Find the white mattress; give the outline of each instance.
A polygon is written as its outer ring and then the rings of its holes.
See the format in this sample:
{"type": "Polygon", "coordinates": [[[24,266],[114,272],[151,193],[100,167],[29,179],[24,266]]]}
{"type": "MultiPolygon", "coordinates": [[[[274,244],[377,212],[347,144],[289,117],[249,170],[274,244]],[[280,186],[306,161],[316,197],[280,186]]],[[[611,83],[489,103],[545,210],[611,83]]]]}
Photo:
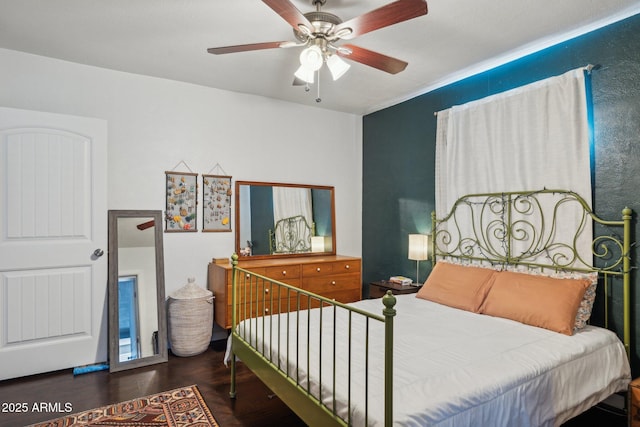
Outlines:
{"type": "MultiPolygon", "coordinates": [[[[411,426],[557,426],[616,392],[626,389],[630,378],[630,370],[623,345],[612,331],[590,326],[572,336],[568,336],[504,319],[462,311],[406,295],[397,297],[394,333],[394,425],[411,426]]],[[[303,326],[301,336],[295,333],[296,313],[251,320],[250,335],[267,357],[285,369],[307,387],[308,370],[311,374],[310,391],[317,396],[322,383],[322,400],[331,408],[333,404],[333,309],[324,309],[322,316],[322,343],[317,328],[320,315],[317,309],[311,311],[310,322],[314,331],[308,341],[303,326]],[[317,363],[322,358],[322,377],[317,363]],[[296,340],[300,343],[296,355],[296,340]],[[307,370],[307,354],[310,361],[307,370]]],[[[350,405],[347,369],[349,362],[348,318],[344,309],[336,312],[336,380],[335,397],[338,413],[346,418],[350,411],[353,425],[365,425],[365,411],[368,425],[383,425],[384,416],[383,399],[384,392],[383,325],[376,321],[370,321],[368,407],[364,404],[364,332],[366,327],[362,319],[353,317],[352,328],[350,405]]],[[[380,299],[360,301],[351,305],[380,315],[383,307],[380,299]]],[[[301,312],[299,322],[307,327],[307,312],[301,312]]],[[[249,322],[245,320],[238,331],[248,331],[249,322]]]]}

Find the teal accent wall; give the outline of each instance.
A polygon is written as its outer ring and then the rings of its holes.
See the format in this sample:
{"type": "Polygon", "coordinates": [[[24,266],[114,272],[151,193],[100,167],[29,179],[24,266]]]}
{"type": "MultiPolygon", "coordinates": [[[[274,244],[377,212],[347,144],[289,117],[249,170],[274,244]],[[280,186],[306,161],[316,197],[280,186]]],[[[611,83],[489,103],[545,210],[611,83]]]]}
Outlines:
{"type": "Polygon", "coordinates": [[[271,186],[254,186],[250,186],[251,213],[252,251],[253,255],[268,255],[272,252],[269,243],[269,230],[273,230],[274,226],[273,201],[273,190],[271,186]]]}
{"type": "Polygon", "coordinates": [[[331,204],[332,204],[331,191],[324,189],[312,189],[312,214],[315,227],[316,235],[321,236],[331,236],[333,228],[332,229],[331,204]]]}
{"type": "MultiPolygon", "coordinates": [[[[620,218],[623,207],[627,206],[638,212],[640,208],[640,14],[496,68],[363,117],[363,232],[362,241],[363,279],[365,283],[398,274],[416,277],[416,263],[407,259],[408,234],[430,232],[430,213],[434,207],[435,142],[436,122],[435,112],[549,77],[589,64],[599,65],[591,77],[593,109],[593,167],[594,209],[605,218],[620,218]]],[[[640,285],[638,275],[634,273],[632,295],[635,304],[632,309],[633,325],[632,366],[638,367],[640,320],[640,285]]],[[[614,325],[621,325],[620,292],[614,289],[614,325]]],[[[420,264],[421,282],[425,279],[430,263],[425,261],[420,264]]],[[[636,225],[637,213],[634,219],[634,237],[640,242],[636,225]]],[[[632,255],[634,265],[640,265],[636,249],[632,255]]]]}

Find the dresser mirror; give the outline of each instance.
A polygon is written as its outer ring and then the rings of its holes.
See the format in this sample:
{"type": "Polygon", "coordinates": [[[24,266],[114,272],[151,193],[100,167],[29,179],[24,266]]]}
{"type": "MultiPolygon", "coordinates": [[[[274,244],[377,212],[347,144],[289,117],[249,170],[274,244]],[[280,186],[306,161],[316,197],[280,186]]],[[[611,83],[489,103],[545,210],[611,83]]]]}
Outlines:
{"type": "Polygon", "coordinates": [[[109,232],[109,279],[108,283],[109,317],[109,369],[114,372],[168,361],[166,318],[164,287],[163,240],[161,210],[110,210],[108,214],[109,232]]]}
{"type": "Polygon", "coordinates": [[[242,181],[237,181],[235,186],[236,214],[235,222],[236,252],[240,257],[255,258],[269,258],[335,254],[335,228],[334,187],[324,186],[242,181]]]}

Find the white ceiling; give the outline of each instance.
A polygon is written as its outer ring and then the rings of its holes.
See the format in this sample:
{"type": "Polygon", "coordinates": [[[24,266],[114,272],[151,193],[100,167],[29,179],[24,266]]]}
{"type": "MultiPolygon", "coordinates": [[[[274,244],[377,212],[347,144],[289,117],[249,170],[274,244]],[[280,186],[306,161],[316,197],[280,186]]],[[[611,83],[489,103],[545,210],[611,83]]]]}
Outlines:
{"type": "MultiPolygon", "coordinates": [[[[294,40],[291,26],[259,0],[0,0],[0,47],[111,69],[181,81],[233,91],[258,95],[355,114],[366,114],[394,104],[441,86],[640,12],[640,0],[428,0],[428,15],[366,34],[349,41],[353,44],[407,61],[410,65],[402,72],[394,76],[354,62],[347,74],[334,83],[328,75],[321,78],[321,103],[315,103],[316,87],[305,93],[303,86],[292,86],[293,74],[298,65],[298,49],[275,49],[220,55],[207,54],[206,49],[210,47],[273,41],[294,40]]],[[[391,2],[391,0],[328,0],[323,9],[347,20],[391,2]]],[[[310,0],[290,0],[303,13],[314,9],[310,0]]]]}
{"type": "Polygon", "coordinates": [[[130,248],[151,247],[155,247],[155,231],[153,226],[142,230],[137,229],[137,226],[147,222],[153,220],[153,217],[119,217],[117,225],[117,240],[119,248],[130,248]]]}

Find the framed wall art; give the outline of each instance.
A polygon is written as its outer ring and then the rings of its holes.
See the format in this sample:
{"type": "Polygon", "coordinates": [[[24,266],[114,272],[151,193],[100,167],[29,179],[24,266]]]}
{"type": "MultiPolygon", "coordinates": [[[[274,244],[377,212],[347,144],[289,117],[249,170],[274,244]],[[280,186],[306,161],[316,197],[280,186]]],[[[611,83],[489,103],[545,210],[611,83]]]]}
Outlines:
{"type": "Polygon", "coordinates": [[[232,197],[231,176],[215,175],[203,175],[203,231],[216,232],[227,232],[231,231],[231,203],[232,197]]]}
{"type": "Polygon", "coordinates": [[[166,195],[165,232],[190,232],[197,231],[197,174],[171,171],[166,173],[166,195]]]}

